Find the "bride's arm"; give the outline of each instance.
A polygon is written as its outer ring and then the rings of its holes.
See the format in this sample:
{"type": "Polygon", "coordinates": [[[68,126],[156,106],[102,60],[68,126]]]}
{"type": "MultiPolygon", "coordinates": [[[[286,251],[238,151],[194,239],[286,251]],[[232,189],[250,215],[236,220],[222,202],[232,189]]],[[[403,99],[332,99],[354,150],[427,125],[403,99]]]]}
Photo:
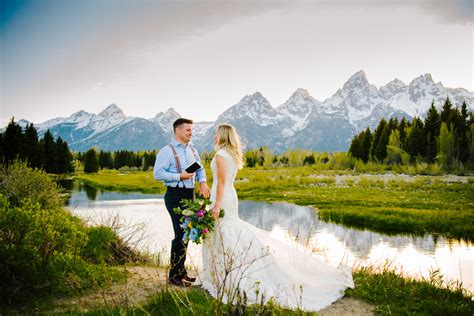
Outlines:
{"type": "Polygon", "coordinates": [[[222,206],[222,200],[224,193],[224,187],[226,179],[225,180],[226,171],[226,167],[225,160],[222,156],[218,155],[216,155],[217,177],[218,181],[216,191],[216,199],[214,207],[212,209],[212,213],[215,218],[219,217],[220,210],[222,206]]]}

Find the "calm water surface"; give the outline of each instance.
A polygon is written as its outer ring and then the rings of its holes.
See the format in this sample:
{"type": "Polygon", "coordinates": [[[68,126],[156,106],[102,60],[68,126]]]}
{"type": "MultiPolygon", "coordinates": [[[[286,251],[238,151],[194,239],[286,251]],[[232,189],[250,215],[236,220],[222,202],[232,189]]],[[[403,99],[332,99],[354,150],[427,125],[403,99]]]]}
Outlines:
{"type": "MultiPolygon", "coordinates": [[[[472,242],[451,240],[430,235],[419,237],[404,235],[390,236],[366,230],[359,230],[319,220],[314,209],[285,203],[271,203],[248,201],[239,201],[239,214],[240,218],[262,229],[270,232],[273,236],[291,243],[297,242],[306,246],[310,250],[323,255],[327,261],[335,264],[342,263],[352,266],[387,266],[413,277],[429,277],[430,271],[439,270],[446,280],[462,282],[464,287],[474,292],[474,248],[472,242]]],[[[68,186],[71,193],[67,203],[72,212],[95,223],[109,222],[112,216],[118,216],[125,226],[138,225],[143,227],[142,234],[137,234],[138,246],[153,253],[160,253],[163,260],[167,260],[171,240],[173,235],[171,221],[165,208],[162,195],[131,193],[104,192],[72,181],[68,186]]],[[[188,261],[199,266],[201,246],[190,244],[188,261]]],[[[124,229],[124,235],[130,232],[124,229]]]]}

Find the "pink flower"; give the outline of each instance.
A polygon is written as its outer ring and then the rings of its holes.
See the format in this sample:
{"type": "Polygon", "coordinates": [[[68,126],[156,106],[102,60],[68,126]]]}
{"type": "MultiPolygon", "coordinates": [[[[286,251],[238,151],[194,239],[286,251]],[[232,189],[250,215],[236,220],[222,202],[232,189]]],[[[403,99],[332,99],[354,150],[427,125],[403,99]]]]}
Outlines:
{"type": "Polygon", "coordinates": [[[202,210],[200,210],[196,213],[199,218],[202,218],[204,215],[204,211],[202,210]]]}
{"type": "Polygon", "coordinates": [[[207,227],[203,229],[202,232],[203,234],[207,234],[209,231],[207,227]]]}

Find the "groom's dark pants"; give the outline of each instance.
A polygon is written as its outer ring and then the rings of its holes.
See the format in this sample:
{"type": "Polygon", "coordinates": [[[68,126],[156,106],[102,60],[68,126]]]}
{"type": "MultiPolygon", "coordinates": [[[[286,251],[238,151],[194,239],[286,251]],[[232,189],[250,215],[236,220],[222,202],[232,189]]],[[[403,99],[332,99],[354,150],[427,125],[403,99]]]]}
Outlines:
{"type": "Polygon", "coordinates": [[[186,243],[182,241],[184,234],[183,228],[180,227],[180,221],[181,215],[176,214],[173,210],[174,208],[181,207],[181,201],[184,199],[193,199],[194,195],[194,189],[181,188],[177,187],[168,187],[164,197],[165,204],[172,221],[174,233],[174,238],[171,243],[171,253],[169,278],[181,278],[187,274],[185,267],[187,245],[187,241],[186,243]]]}

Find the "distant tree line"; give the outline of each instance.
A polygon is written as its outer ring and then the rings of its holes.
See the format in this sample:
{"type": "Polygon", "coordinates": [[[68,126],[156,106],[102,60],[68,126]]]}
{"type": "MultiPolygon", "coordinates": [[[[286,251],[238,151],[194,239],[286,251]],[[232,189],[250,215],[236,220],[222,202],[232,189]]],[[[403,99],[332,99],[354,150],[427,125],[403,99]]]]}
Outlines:
{"type": "Polygon", "coordinates": [[[448,97],[439,113],[433,102],[424,120],[416,117],[410,122],[404,119],[398,121],[395,117],[388,120],[382,119],[373,133],[368,128],[354,137],[349,150],[350,155],[361,160],[366,163],[370,161],[391,164],[410,164],[423,162],[430,163],[437,162],[444,168],[474,163],[474,118],[473,113],[468,111],[467,105],[464,101],[460,109],[453,106],[448,97]]]}
{"type": "Polygon", "coordinates": [[[37,131],[32,122],[24,129],[12,118],[4,132],[0,134],[0,162],[7,165],[16,159],[26,161],[28,165],[33,168],[43,169],[45,172],[57,174],[74,172],[72,161],[73,157],[66,142],[59,136],[55,139],[48,129],[43,136],[43,138],[39,139],[37,131]]]}
{"type": "Polygon", "coordinates": [[[88,173],[97,172],[101,169],[119,169],[125,167],[130,168],[134,168],[145,171],[154,166],[157,151],[145,151],[135,152],[123,150],[113,152],[109,151],[99,151],[94,148],[92,148],[83,153],[77,153],[77,159],[83,163],[84,167],[84,172],[88,173]]]}

